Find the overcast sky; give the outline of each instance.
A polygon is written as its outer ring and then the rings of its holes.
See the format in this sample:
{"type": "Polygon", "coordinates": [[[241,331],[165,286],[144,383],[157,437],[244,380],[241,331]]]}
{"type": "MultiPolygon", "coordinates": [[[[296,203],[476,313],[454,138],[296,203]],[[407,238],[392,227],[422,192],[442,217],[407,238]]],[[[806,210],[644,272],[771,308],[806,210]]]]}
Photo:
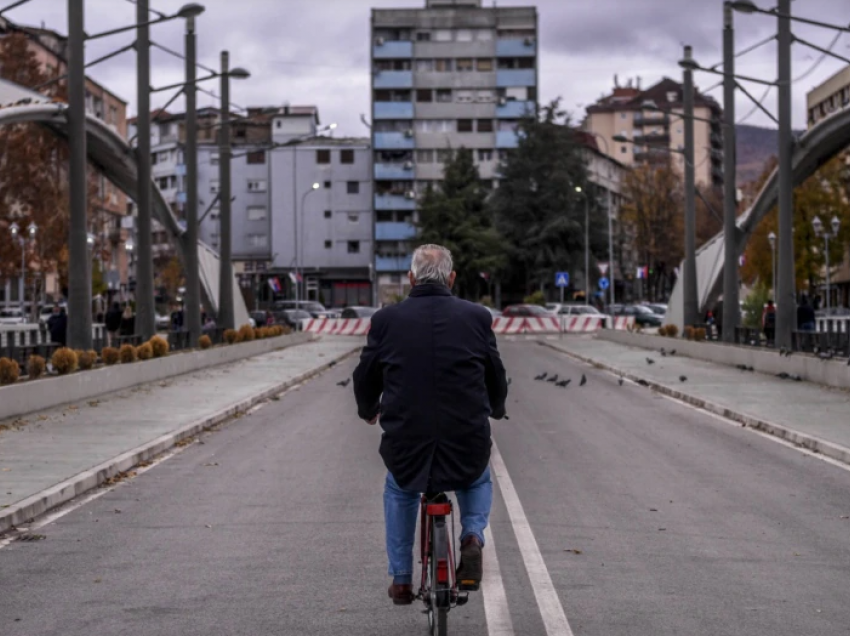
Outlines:
{"type": "MultiPolygon", "coordinates": [[[[249,68],[253,78],[233,83],[231,100],[240,106],[316,104],[323,124],[337,122],[337,135],[364,135],[368,133],[359,118],[369,110],[369,20],[371,7],[424,7],[425,0],[205,0],[207,12],[199,18],[199,62],[217,68],[220,49],[230,49],[232,64],[249,68]]],[[[537,6],[540,16],[540,85],[542,102],[561,96],[563,106],[580,120],[586,107],[611,90],[615,73],[623,84],[629,78],[640,77],[644,88],[665,76],[682,78],[677,63],[685,43],[693,46],[695,58],[706,67],[721,61],[722,0],[500,0],[500,6],[537,6]]],[[[805,93],[844,66],[844,62],[827,57],[813,69],[822,54],[795,43],[793,53],[794,127],[805,128],[805,93]]],[[[128,115],[135,114],[135,57],[132,51],[92,69],[89,74],[129,102],[128,115]]],[[[86,30],[93,33],[133,23],[136,9],[129,0],[86,0],[86,30]]],[[[21,23],[47,26],[63,33],[67,32],[67,0],[31,0],[29,4],[9,12],[6,16],[21,23]]],[[[792,5],[798,15],[835,23],[850,24],[850,3],[845,0],[796,0],[792,5]]],[[[776,19],[763,15],[736,15],[736,38],[738,51],[776,32],[776,19]]],[[[738,59],[738,73],[773,80],[776,74],[776,47],[772,42],[738,59]]],[[[152,84],[161,86],[181,81],[184,62],[154,48],[152,84]]],[[[183,51],[182,19],[152,27],[152,40],[177,51],[183,51]]],[[[86,60],[92,60],[133,41],[132,32],[88,43],[86,60]]],[[[795,24],[794,33],[826,49],[837,32],[795,24]]],[[[184,0],[151,0],[152,7],[167,13],[176,11],[184,0]]],[[[832,51],[850,58],[850,35],[841,35],[832,51]]],[[[720,77],[701,73],[696,78],[697,87],[706,89],[716,84],[720,77]]],[[[752,111],[751,102],[739,94],[736,107],[739,120],[752,111]]],[[[747,123],[774,127],[773,122],[760,111],[747,118],[747,123]]],[[[775,88],[763,103],[775,115],[775,88]]],[[[744,84],[758,98],[765,89],[755,84],[744,84]]],[[[215,98],[200,94],[200,105],[214,104],[215,98]]],[[[158,93],[152,105],[159,106],[169,97],[158,93]]],[[[722,89],[710,92],[722,103],[722,89]]],[[[755,0],[767,9],[773,0],[755,0]]],[[[207,88],[217,91],[216,82],[209,82],[207,88]]],[[[13,0],[0,0],[3,7],[13,0]]]]}

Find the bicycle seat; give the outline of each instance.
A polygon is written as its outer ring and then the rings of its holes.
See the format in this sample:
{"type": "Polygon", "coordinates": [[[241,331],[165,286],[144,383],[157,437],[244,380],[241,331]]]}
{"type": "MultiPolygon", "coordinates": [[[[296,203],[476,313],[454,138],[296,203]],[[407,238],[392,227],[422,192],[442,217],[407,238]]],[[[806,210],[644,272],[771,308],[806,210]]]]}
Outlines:
{"type": "Polygon", "coordinates": [[[442,492],[425,492],[424,496],[427,502],[432,503],[442,503],[448,501],[449,499],[446,493],[442,492]]]}

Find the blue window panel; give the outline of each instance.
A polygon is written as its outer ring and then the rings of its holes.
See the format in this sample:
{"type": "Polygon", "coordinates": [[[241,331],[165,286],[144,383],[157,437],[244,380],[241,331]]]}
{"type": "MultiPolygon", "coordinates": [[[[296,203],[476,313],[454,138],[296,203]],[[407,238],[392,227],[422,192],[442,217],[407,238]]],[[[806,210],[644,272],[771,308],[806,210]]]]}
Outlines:
{"type": "Polygon", "coordinates": [[[375,239],[378,241],[399,241],[413,239],[416,235],[416,229],[412,224],[404,222],[378,222],[375,226],[375,239]]]}
{"type": "Polygon", "coordinates": [[[527,45],[525,39],[499,39],[497,43],[496,49],[498,57],[531,57],[536,55],[536,43],[532,38],[527,45]]]}
{"type": "Polygon", "coordinates": [[[373,57],[376,59],[392,59],[411,58],[413,55],[413,43],[410,41],[385,41],[382,45],[375,44],[373,47],[373,57]]]}
{"type": "Polygon", "coordinates": [[[496,114],[497,118],[514,119],[518,119],[523,117],[529,112],[533,114],[535,111],[535,102],[531,101],[509,101],[504,105],[497,106],[496,114]]]}
{"type": "Polygon", "coordinates": [[[513,131],[500,131],[496,133],[496,148],[518,148],[519,133],[513,131]]]}
{"type": "Polygon", "coordinates": [[[416,210],[416,199],[409,199],[402,195],[381,195],[375,194],[375,210],[416,210]]]}
{"type": "Polygon", "coordinates": [[[412,168],[408,169],[404,167],[404,164],[394,164],[376,163],[374,167],[375,180],[414,180],[416,171],[412,168]]]}
{"type": "Polygon", "coordinates": [[[414,107],[412,102],[374,102],[374,119],[390,119],[394,120],[399,119],[404,120],[409,119],[413,119],[414,115],[414,107]]]}
{"type": "Polygon", "coordinates": [[[379,272],[406,272],[410,270],[412,256],[408,255],[403,257],[388,257],[376,256],[376,270],[379,272]]]}
{"type": "Polygon", "coordinates": [[[187,193],[182,191],[177,193],[177,202],[181,204],[186,204],[187,202],[187,193]]]}
{"type": "Polygon", "coordinates": [[[413,75],[412,71],[381,71],[375,73],[373,79],[373,88],[378,89],[409,89],[413,87],[413,75]]]}
{"type": "Polygon", "coordinates": [[[496,71],[497,87],[528,87],[536,85],[535,69],[502,69],[496,71]]]}
{"type": "Polygon", "coordinates": [[[415,149],[415,141],[414,137],[408,137],[405,133],[391,132],[378,132],[374,134],[374,146],[376,150],[415,149]]]}

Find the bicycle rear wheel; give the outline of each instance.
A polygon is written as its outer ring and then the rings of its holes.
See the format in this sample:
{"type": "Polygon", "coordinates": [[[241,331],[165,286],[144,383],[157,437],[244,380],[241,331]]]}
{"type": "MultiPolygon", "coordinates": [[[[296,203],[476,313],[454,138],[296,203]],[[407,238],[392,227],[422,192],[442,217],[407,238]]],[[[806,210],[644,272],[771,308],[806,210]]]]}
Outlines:
{"type": "Polygon", "coordinates": [[[450,579],[452,574],[448,572],[449,562],[449,539],[445,517],[435,517],[432,522],[432,548],[430,564],[430,576],[432,588],[432,614],[433,618],[432,633],[436,636],[447,636],[447,620],[451,599],[451,586],[450,579]]]}

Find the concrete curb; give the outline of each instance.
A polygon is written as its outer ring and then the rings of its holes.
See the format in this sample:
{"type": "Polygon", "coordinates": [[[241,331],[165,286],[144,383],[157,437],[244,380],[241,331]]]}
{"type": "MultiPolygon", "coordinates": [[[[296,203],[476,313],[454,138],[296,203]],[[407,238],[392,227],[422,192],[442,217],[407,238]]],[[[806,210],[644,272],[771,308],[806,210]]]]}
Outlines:
{"type": "Polygon", "coordinates": [[[764,432],[806,449],[846,464],[850,465],[850,449],[814,436],[737,411],[708,401],[637,375],[623,371],[614,367],[585,356],[564,350],[546,341],[538,341],[540,345],[545,346],[565,355],[603,370],[611,372],[635,382],[645,383],[648,388],[711,413],[739,423],[745,426],[764,432]]]}
{"type": "Polygon", "coordinates": [[[356,347],[349,352],[339,355],[316,368],[222,409],[214,413],[126,452],[25,499],[0,511],[0,535],[19,525],[30,521],[58,506],[100,485],[115,475],[125,472],[142,462],[152,459],[173,447],[177,442],[194,436],[221,423],[271,397],[329,369],[358,351],[356,347]]]}

